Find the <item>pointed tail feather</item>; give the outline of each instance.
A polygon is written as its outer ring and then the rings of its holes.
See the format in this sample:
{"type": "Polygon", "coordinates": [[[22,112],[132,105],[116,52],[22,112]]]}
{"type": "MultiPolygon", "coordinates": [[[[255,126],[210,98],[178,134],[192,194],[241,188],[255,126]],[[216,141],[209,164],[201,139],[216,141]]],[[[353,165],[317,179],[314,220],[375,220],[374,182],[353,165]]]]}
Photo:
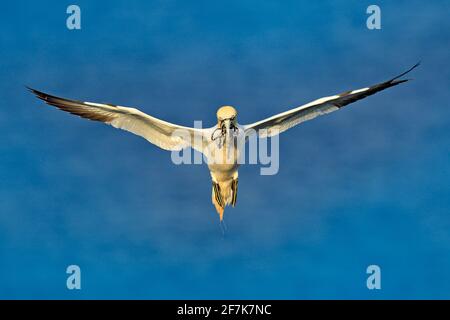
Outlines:
{"type": "Polygon", "coordinates": [[[220,217],[220,221],[224,220],[223,219],[223,215],[225,206],[224,200],[223,200],[219,184],[213,181],[212,190],[212,202],[214,205],[220,217]]]}
{"type": "Polygon", "coordinates": [[[223,181],[217,182],[213,180],[212,183],[212,201],[220,217],[221,222],[222,221],[225,207],[230,204],[234,207],[236,203],[237,199],[237,189],[238,181],[237,174],[235,178],[223,181]]]}
{"type": "Polygon", "coordinates": [[[233,207],[235,207],[237,200],[238,181],[238,180],[236,177],[235,181],[234,179],[231,186],[232,192],[232,199],[231,203],[233,207]]]}

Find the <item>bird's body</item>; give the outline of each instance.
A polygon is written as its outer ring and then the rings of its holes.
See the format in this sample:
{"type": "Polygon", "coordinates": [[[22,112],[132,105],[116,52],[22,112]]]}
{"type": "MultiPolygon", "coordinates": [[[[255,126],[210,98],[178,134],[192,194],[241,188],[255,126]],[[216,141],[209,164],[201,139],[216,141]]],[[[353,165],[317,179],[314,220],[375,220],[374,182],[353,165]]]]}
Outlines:
{"type": "Polygon", "coordinates": [[[221,163],[209,163],[208,166],[212,180],[212,201],[222,221],[223,218],[224,207],[231,204],[233,207],[236,203],[237,195],[238,170],[239,164],[238,165],[239,152],[239,148],[237,148],[235,143],[232,143],[223,145],[223,148],[214,150],[214,151],[222,153],[220,157],[225,160],[228,155],[228,160],[221,163]]]}
{"type": "Polygon", "coordinates": [[[254,123],[242,126],[237,123],[237,112],[232,106],[223,106],[217,110],[217,124],[211,128],[201,129],[179,126],[153,117],[133,108],[65,99],[54,96],[29,88],[36,96],[47,103],[67,112],[89,119],[103,122],[138,135],[163,149],[175,151],[190,147],[204,154],[207,159],[212,181],[212,201],[222,221],[224,209],[227,205],[235,206],[237,198],[239,159],[242,145],[250,135],[256,134],[260,137],[270,137],[278,134],[300,123],[339,109],[346,105],[388,88],[407,81],[398,79],[416,67],[417,64],[405,72],[387,81],[368,87],[318,99],[312,102],[254,123]]]}

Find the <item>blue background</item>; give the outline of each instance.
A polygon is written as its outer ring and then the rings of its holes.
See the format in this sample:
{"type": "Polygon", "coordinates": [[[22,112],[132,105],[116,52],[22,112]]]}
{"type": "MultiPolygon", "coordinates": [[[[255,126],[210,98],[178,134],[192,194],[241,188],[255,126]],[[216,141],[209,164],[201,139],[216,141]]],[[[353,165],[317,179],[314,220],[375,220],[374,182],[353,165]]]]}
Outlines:
{"type": "Polygon", "coordinates": [[[82,30],[70,31],[66,27],[68,1],[17,1],[0,4],[0,298],[284,298],[290,299],[307,298],[450,298],[450,165],[449,50],[450,31],[449,1],[376,1],[382,11],[382,30],[367,30],[367,1],[75,1],[82,9],[82,30]],[[274,176],[259,176],[259,166],[242,166],[240,172],[238,206],[225,212],[229,232],[223,238],[212,203],[210,178],[206,166],[174,166],[168,153],[131,134],[65,114],[44,105],[25,90],[24,84],[64,97],[133,106],[162,119],[187,126],[200,119],[208,126],[214,125],[216,108],[227,103],[238,107],[240,123],[250,123],[317,98],[380,82],[405,70],[420,59],[424,63],[410,75],[416,80],[366,99],[333,114],[312,120],[283,134],[280,140],[280,172],[274,176]],[[66,290],[66,266],[77,263],[82,269],[82,291],[66,290]],[[382,268],[382,290],[369,291],[366,287],[366,266],[376,264],[382,268]]]}

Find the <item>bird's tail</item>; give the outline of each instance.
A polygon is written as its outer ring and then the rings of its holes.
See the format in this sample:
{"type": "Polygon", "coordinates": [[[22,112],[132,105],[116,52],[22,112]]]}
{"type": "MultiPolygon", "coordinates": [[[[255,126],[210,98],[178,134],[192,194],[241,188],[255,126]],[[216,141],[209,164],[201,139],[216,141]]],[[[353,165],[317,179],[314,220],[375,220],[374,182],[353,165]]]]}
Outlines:
{"type": "Polygon", "coordinates": [[[218,182],[212,181],[212,201],[220,218],[220,221],[222,221],[225,207],[230,204],[234,207],[236,203],[237,199],[237,194],[238,178],[222,182],[218,182]]]}

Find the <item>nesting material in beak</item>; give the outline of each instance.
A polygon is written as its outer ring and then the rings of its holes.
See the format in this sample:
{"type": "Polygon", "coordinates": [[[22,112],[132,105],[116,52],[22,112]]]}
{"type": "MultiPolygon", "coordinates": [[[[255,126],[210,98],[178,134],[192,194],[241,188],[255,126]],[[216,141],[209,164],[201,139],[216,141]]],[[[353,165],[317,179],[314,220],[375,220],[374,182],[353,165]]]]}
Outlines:
{"type": "Polygon", "coordinates": [[[232,137],[231,122],[231,120],[229,119],[227,119],[223,121],[223,124],[225,128],[226,135],[225,140],[228,142],[230,142],[230,138],[232,137]]]}

